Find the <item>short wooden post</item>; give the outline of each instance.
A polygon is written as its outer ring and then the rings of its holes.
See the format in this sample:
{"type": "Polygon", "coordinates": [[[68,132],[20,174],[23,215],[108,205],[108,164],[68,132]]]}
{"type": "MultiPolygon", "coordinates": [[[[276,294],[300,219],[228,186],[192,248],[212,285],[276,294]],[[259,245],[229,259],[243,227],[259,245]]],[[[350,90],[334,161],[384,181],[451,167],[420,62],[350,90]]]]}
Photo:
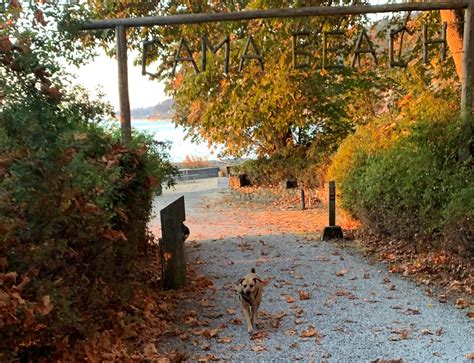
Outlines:
{"type": "Polygon", "coordinates": [[[465,11],[463,45],[462,74],[461,107],[461,137],[458,155],[460,161],[467,161],[471,155],[471,147],[473,132],[472,128],[473,116],[473,102],[474,92],[473,94],[474,80],[473,76],[474,68],[474,5],[471,1],[465,11]]]}
{"type": "Polygon", "coordinates": [[[162,236],[160,243],[160,250],[163,267],[163,287],[166,289],[177,289],[185,285],[186,279],[186,265],[184,249],[184,239],[182,225],[185,218],[185,213],[184,196],[182,196],[161,210],[160,213],[162,236]]]}
{"type": "Polygon", "coordinates": [[[328,240],[336,238],[343,238],[343,235],[341,227],[335,224],[336,214],[336,188],[335,181],[330,181],[329,184],[329,226],[326,226],[323,231],[321,236],[321,240],[328,240]]]}
{"type": "Polygon", "coordinates": [[[329,186],[329,226],[335,226],[336,210],[336,190],[335,183],[334,181],[330,181],[329,186]]]}
{"type": "Polygon", "coordinates": [[[121,140],[123,145],[128,145],[131,140],[131,118],[129,97],[128,80],[127,55],[127,49],[126,28],[122,25],[118,25],[116,28],[116,54],[118,65],[118,82],[119,88],[120,110],[121,140]]]}
{"type": "Polygon", "coordinates": [[[304,187],[301,187],[301,210],[305,210],[305,196],[304,187]]]}

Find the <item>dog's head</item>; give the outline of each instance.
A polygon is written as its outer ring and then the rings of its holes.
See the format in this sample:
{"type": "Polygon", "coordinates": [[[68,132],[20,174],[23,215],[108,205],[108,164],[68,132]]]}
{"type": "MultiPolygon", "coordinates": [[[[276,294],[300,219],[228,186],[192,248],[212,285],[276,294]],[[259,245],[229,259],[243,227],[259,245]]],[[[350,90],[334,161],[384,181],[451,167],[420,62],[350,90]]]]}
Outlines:
{"type": "Polygon", "coordinates": [[[255,274],[255,270],[253,269],[252,268],[252,273],[248,274],[244,278],[240,279],[238,289],[241,294],[245,296],[250,297],[254,296],[258,289],[261,282],[260,278],[255,274]]]}

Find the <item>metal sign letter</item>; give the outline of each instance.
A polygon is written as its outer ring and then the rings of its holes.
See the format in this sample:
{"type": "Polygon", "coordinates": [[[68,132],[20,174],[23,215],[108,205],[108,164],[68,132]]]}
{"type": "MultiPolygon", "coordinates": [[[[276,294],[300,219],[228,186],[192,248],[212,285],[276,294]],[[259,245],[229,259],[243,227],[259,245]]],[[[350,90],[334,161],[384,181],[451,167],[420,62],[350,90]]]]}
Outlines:
{"type": "Polygon", "coordinates": [[[179,46],[176,52],[175,53],[173,63],[172,75],[175,75],[175,73],[178,62],[182,62],[187,61],[191,62],[193,66],[196,73],[197,74],[199,74],[199,70],[197,65],[192,55],[192,53],[185,39],[181,37],[180,41],[179,46]],[[180,53],[183,48],[187,54],[187,57],[180,57],[180,53]]]}
{"type": "Polygon", "coordinates": [[[264,71],[264,67],[263,58],[260,54],[259,50],[256,44],[251,35],[249,35],[246,42],[244,49],[243,55],[239,58],[241,58],[239,66],[239,72],[241,72],[244,65],[245,60],[248,59],[254,59],[258,61],[262,71],[264,71]],[[254,50],[255,54],[248,54],[248,50],[250,44],[254,50]]]}
{"type": "Polygon", "coordinates": [[[441,44],[442,48],[441,49],[441,60],[444,61],[446,60],[447,41],[446,38],[447,23],[445,22],[444,21],[442,28],[442,35],[441,39],[435,39],[429,40],[428,37],[428,26],[427,24],[423,24],[423,60],[426,65],[428,62],[428,45],[433,44],[441,44]]]}
{"type": "Polygon", "coordinates": [[[303,31],[300,32],[292,32],[292,47],[293,45],[292,59],[293,69],[298,69],[309,68],[310,66],[311,53],[307,51],[303,50],[309,44],[305,42],[303,43],[299,41],[298,37],[309,37],[311,33],[303,31]],[[303,63],[297,63],[297,56],[300,55],[307,58],[307,62],[303,63]]]}
{"type": "Polygon", "coordinates": [[[360,55],[364,53],[369,53],[373,56],[375,64],[378,64],[378,60],[377,58],[375,49],[370,39],[367,34],[366,30],[363,28],[360,32],[356,41],[354,52],[355,53],[352,62],[352,67],[355,68],[356,62],[357,60],[360,68],[360,55]],[[368,44],[368,48],[361,48],[362,43],[364,39],[365,38],[368,44]]]}
{"type": "Polygon", "coordinates": [[[216,54],[218,50],[224,46],[225,54],[224,69],[224,73],[228,75],[229,69],[230,46],[230,37],[228,36],[216,46],[214,47],[210,42],[206,36],[201,37],[202,60],[201,70],[204,72],[206,69],[206,57],[208,48],[213,52],[211,53],[216,54]]]}
{"type": "Polygon", "coordinates": [[[329,63],[328,56],[328,52],[335,52],[339,51],[342,47],[331,46],[333,47],[328,47],[328,37],[331,36],[343,36],[344,32],[342,31],[337,30],[333,31],[327,31],[323,32],[323,36],[322,63],[322,68],[324,69],[328,69],[343,68],[343,63],[337,64],[327,64],[329,63]]]}

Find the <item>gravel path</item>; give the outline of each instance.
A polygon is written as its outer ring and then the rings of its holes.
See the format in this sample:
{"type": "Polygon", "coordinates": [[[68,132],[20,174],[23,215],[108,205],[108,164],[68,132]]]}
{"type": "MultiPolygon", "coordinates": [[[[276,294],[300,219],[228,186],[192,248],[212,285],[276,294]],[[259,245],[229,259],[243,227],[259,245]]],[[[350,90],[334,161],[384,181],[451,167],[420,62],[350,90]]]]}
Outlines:
{"type": "MultiPolygon", "coordinates": [[[[383,265],[369,263],[356,248],[345,242],[334,243],[320,242],[316,234],[276,234],[273,229],[267,233],[260,228],[254,235],[239,236],[236,231],[221,239],[192,240],[187,246],[187,258],[195,268],[197,273],[213,282],[202,297],[183,300],[179,314],[182,320],[180,337],[162,343],[161,349],[185,352],[189,361],[206,361],[215,360],[248,362],[263,361],[304,361],[353,362],[396,359],[401,359],[405,362],[466,361],[466,355],[474,352],[474,326],[465,315],[466,311],[456,309],[450,304],[442,303],[426,292],[425,288],[399,276],[389,273],[383,265]],[[247,334],[234,286],[253,266],[268,283],[262,303],[259,328],[252,338],[247,334]]],[[[199,223],[206,225],[215,215],[214,211],[200,207],[200,195],[190,195],[186,214],[193,220],[192,228],[199,230],[199,223]]],[[[226,194],[216,188],[206,189],[206,198],[218,199],[226,194]]],[[[245,217],[235,229],[245,226],[251,229],[253,220],[245,217]]],[[[188,190],[179,190],[170,194],[184,194],[186,201],[188,190]]]]}

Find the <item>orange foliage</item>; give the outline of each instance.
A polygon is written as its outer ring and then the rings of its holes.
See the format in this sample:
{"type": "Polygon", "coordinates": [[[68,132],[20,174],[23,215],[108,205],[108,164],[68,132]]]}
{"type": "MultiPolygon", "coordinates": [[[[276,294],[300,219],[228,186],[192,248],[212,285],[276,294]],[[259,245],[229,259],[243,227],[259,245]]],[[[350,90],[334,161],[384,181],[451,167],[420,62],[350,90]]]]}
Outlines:
{"type": "Polygon", "coordinates": [[[207,158],[203,157],[189,155],[185,155],[185,160],[180,164],[184,168],[199,168],[210,167],[211,165],[207,158]]]}

